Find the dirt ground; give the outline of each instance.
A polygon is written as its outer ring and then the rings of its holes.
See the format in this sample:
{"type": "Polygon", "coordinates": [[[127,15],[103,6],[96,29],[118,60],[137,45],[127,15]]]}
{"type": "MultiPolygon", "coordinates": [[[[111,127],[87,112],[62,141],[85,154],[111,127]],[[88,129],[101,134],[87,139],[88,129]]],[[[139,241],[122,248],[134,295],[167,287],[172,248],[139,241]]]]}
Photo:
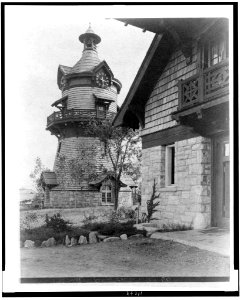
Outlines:
{"type": "Polygon", "coordinates": [[[142,238],[134,240],[122,240],[106,243],[81,245],[69,248],[62,245],[50,248],[21,249],[21,274],[22,278],[51,277],[154,277],[205,276],[229,276],[229,258],[215,253],[188,246],[170,241],[158,240],[146,238],[142,238]]]}

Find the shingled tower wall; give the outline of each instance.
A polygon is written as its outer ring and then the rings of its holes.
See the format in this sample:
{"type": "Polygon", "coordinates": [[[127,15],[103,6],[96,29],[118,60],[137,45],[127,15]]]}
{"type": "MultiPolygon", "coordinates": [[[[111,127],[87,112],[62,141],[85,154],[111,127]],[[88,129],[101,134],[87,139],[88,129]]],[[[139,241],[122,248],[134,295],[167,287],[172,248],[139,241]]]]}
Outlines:
{"type": "Polygon", "coordinates": [[[84,44],[82,56],[80,59],[72,68],[60,65],[58,69],[57,81],[59,88],[62,92],[62,98],[54,102],[52,105],[60,110],[53,113],[47,120],[47,129],[58,138],[58,145],[51,182],[46,182],[45,187],[46,194],[45,201],[45,206],[50,207],[76,207],[95,206],[101,204],[101,194],[98,187],[89,185],[91,174],[101,174],[103,168],[110,169],[110,163],[103,154],[103,146],[99,140],[88,133],[87,127],[87,123],[90,117],[100,119],[113,119],[117,111],[117,95],[121,88],[121,84],[114,76],[108,65],[105,61],[100,61],[97,51],[97,45],[101,40],[99,36],[89,27],[87,31],[79,37],[80,42],[84,44]],[[76,176],[76,169],[82,165],[83,170],[83,176],[76,176]]]}

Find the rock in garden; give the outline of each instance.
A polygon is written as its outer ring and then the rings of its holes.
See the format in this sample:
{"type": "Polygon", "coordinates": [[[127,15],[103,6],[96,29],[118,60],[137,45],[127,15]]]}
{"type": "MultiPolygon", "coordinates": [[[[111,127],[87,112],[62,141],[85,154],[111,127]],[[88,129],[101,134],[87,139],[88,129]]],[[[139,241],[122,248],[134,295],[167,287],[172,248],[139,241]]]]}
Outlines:
{"type": "Polygon", "coordinates": [[[56,245],[56,242],[54,238],[52,237],[50,238],[46,241],[46,247],[51,247],[56,245]]]}
{"type": "Polygon", "coordinates": [[[72,236],[70,246],[74,246],[77,245],[77,239],[73,237],[72,236]]]}
{"type": "Polygon", "coordinates": [[[127,240],[128,239],[126,234],[122,234],[121,236],[120,234],[120,239],[123,240],[127,240]]]}
{"type": "Polygon", "coordinates": [[[35,245],[34,241],[28,240],[27,239],[24,243],[24,248],[33,248],[35,245]]]}
{"type": "Polygon", "coordinates": [[[134,234],[136,235],[132,235],[128,238],[130,239],[143,238],[144,237],[143,234],[134,234]]]}
{"type": "Polygon", "coordinates": [[[67,234],[65,240],[65,244],[66,246],[70,245],[70,240],[67,234]]]}
{"type": "Polygon", "coordinates": [[[41,245],[41,247],[47,247],[46,244],[47,241],[43,241],[41,245]]]}
{"type": "Polygon", "coordinates": [[[78,243],[81,244],[87,244],[87,240],[85,236],[81,235],[79,238],[79,239],[78,243]]]}
{"type": "Polygon", "coordinates": [[[120,240],[120,238],[118,237],[111,237],[104,239],[103,243],[104,242],[110,242],[118,240],[120,240]]]}
{"type": "Polygon", "coordinates": [[[89,235],[89,241],[90,245],[92,243],[97,243],[97,237],[96,232],[90,232],[89,235]]]}
{"type": "Polygon", "coordinates": [[[109,237],[105,235],[98,234],[97,236],[100,241],[102,241],[107,238],[109,237]]]}

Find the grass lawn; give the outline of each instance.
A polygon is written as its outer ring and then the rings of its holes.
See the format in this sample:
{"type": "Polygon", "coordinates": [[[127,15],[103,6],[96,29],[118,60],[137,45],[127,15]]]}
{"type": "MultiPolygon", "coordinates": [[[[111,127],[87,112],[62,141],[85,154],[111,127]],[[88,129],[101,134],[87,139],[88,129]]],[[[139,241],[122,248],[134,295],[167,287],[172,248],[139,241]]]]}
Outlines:
{"type": "Polygon", "coordinates": [[[167,276],[171,277],[188,276],[229,276],[229,258],[219,255],[215,253],[184,245],[170,241],[158,240],[147,238],[134,239],[136,240],[131,239],[123,241],[121,240],[113,242],[82,245],[69,248],[61,245],[49,248],[45,248],[21,249],[21,274],[22,278],[27,277],[31,278],[48,277],[149,277],[156,277],[167,276]]]}

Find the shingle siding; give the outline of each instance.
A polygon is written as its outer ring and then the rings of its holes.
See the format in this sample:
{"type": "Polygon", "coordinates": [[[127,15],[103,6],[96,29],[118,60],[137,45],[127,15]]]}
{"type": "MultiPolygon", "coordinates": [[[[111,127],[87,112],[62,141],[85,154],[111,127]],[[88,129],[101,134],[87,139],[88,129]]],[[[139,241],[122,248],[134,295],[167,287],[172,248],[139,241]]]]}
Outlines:
{"type": "Polygon", "coordinates": [[[195,45],[192,50],[192,63],[189,65],[186,64],[186,61],[184,56],[180,50],[176,50],[172,55],[170,60],[164,70],[157,82],[146,104],[145,109],[145,127],[142,132],[142,135],[148,134],[171,127],[176,126],[176,121],[172,121],[171,114],[177,110],[178,104],[178,87],[177,85],[179,80],[183,79],[183,80],[196,74],[197,72],[197,48],[195,45]]]}

